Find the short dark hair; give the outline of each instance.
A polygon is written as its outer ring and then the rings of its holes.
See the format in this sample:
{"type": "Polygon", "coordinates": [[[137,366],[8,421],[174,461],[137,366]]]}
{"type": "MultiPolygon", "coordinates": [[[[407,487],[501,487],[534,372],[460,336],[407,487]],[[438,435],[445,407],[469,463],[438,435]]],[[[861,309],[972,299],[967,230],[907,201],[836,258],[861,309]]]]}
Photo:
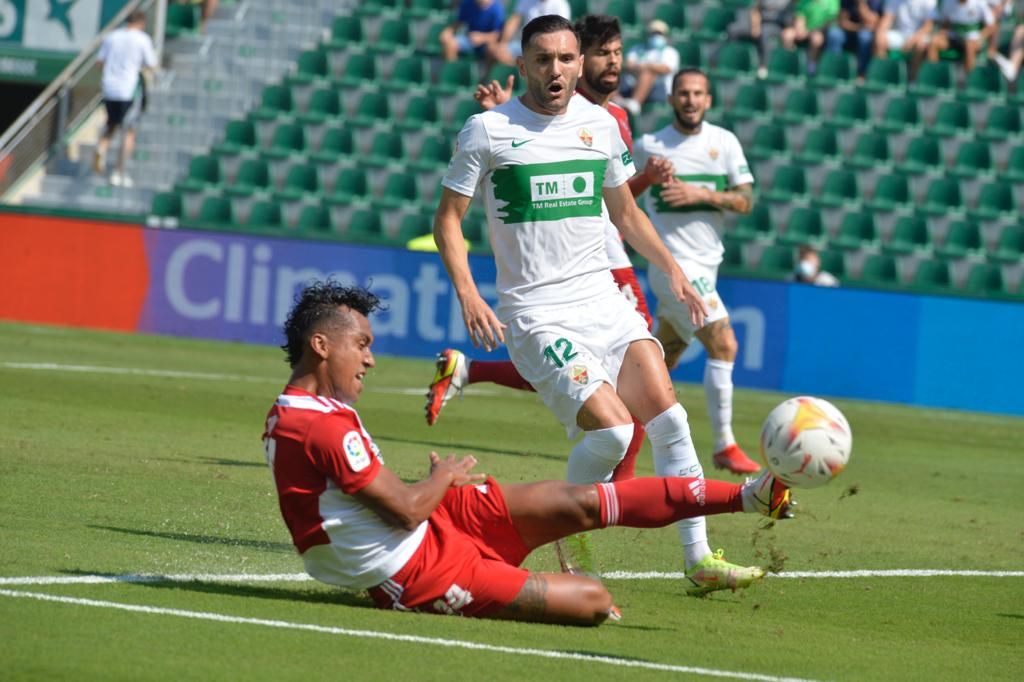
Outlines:
{"type": "Polygon", "coordinates": [[[599,47],[613,40],[621,37],[621,29],[619,19],[615,16],[590,14],[584,16],[577,20],[574,27],[580,41],[581,51],[585,51],[595,46],[599,47]]]}
{"type": "Polygon", "coordinates": [[[286,360],[292,368],[296,367],[301,360],[306,346],[313,333],[326,327],[337,326],[344,327],[348,322],[348,316],[338,309],[343,306],[367,316],[382,306],[380,299],[366,288],[355,286],[350,287],[344,286],[331,279],[324,281],[314,281],[304,288],[295,298],[295,304],[288,315],[283,328],[286,341],[280,348],[286,352],[286,360]]]}
{"type": "Polygon", "coordinates": [[[692,75],[698,75],[703,77],[707,86],[709,93],[711,88],[711,82],[708,74],[699,68],[695,67],[684,67],[675,73],[672,80],[671,88],[674,92],[679,79],[685,76],[692,75]]]}
{"type": "Polygon", "coordinates": [[[542,15],[528,22],[522,31],[521,42],[522,51],[525,53],[526,48],[530,43],[535,35],[567,31],[572,32],[579,43],[579,36],[572,23],[560,15],[542,15]]]}
{"type": "Polygon", "coordinates": [[[128,16],[126,22],[127,24],[145,23],[147,19],[146,13],[142,10],[136,9],[131,12],[128,16]]]}

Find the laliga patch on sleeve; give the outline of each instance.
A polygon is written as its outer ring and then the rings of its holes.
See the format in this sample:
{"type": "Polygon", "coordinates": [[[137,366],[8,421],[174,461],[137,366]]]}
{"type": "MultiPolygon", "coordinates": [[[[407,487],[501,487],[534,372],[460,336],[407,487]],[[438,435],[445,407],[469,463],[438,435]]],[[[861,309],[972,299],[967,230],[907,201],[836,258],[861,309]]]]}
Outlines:
{"type": "Polygon", "coordinates": [[[623,166],[627,166],[633,163],[633,161],[630,152],[627,150],[621,154],[621,159],[623,166]]]}
{"type": "Polygon", "coordinates": [[[364,446],[360,433],[356,431],[350,431],[343,437],[343,448],[347,459],[352,470],[357,472],[366,468],[370,463],[370,456],[364,446]]]}

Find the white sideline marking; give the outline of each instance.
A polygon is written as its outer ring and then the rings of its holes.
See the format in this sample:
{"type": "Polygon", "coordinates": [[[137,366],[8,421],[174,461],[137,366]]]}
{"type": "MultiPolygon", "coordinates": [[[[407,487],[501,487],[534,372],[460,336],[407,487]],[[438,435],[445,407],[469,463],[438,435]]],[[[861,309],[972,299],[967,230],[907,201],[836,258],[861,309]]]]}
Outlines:
{"type": "Polygon", "coordinates": [[[543,658],[571,660],[615,666],[701,675],[711,677],[770,682],[814,682],[805,679],[659,663],[551,650],[511,647],[466,641],[324,626],[313,624],[225,615],[216,613],[157,607],[0,589],[0,596],[121,610],[131,612],[172,616],[237,624],[257,625],[276,628],[308,631],[317,633],[394,641],[543,658]]]}
{"type": "MultiPolygon", "coordinates": [[[[166,378],[224,381],[234,381],[254,383],[269,383],[283,385],[284,377],[274,378],[259,376],[172,370],[103,366],[78,365],[70,364],[14,362],[5,361],[0,364],[0,368],[42,371],[55,371],[102,374],[144,376],[166,378]]],[[[368,387],[367,392],[374,393],[424,396],[427,390],[426,382],[419,388],[368,387]]],[[[498,395],[498,391],[474,387],[466,387],[463,392],[470,395],[489,396],[498,395]]]]}
{"type": "MultiPolygon", "coordinates": [[[[87,584],[144,584],[166,582],[305,582],[314,580],[307,573],[256,574],[182,574],[160,575],[149,574],[54,576],[0,577],[0,585],[64,585],[87,584]]],[[[889,570],[815,571],[801,571],[770,573],[766,576],[775,579],[845,579],[883,577],[991,577],[995,578],[1024,577],[1024,571],[995,571],[928,569],[893,569],[889,570]]],[[[602,578],[616,580],[682,579],[686,575],[681,572],[642,572],[612,571],[601,574],[602,578]]]]}

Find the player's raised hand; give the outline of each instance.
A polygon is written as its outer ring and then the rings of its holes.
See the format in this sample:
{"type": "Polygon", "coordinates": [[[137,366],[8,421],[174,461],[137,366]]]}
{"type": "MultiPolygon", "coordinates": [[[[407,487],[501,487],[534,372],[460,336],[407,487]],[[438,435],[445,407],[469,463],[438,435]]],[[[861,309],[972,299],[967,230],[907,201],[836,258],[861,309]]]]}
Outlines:
{"type": "Polygon", "coordinates": [[[497,348],[504,340],[503,332],[505,325],[501,323],[489,305],[478,295],[465,296],[462,302],[462,308],[464,321],[474,347],[482,347],[489,352],[497,348]]]}
{"type": "Polygon", "coordinates": [[[677,267],[669,275],[671,287],[677,298],[681,302],[689,308],[691,323],[698,329],[704,326],[704,321],[708,314],[706,304],[693,287],[681,269],[677,267]]]}
{"type": "Polygon", "coordinates": [[[489,110],[511,99],[514,83],[515,76],[510,73],[503,88],[497,80],[493,80],[488,84],[479,84],[474,94],[474,98],[485,110],[489,110]]]}
{"type": "Polygon", "coordinates": [[[644,172],[648,177],[652,184],[661,184],[669,182],[673,177],[674,167],[671,161],[664,157],[653,156],[648,158],[645,164],[644,172]]]}
{"type": "Polygon", "coordinates": [[[446,471],[452,474],[452,487],[470,484],[477,484],[486,480],[486,474],[470,473],[477,463],[475,457],[468,455],[459,459],[454,455],[448,455],[443,461],[437,453],[432,451],[429,456],[431,464],[430,471],[432,475],[437,471],[446,471]]]}

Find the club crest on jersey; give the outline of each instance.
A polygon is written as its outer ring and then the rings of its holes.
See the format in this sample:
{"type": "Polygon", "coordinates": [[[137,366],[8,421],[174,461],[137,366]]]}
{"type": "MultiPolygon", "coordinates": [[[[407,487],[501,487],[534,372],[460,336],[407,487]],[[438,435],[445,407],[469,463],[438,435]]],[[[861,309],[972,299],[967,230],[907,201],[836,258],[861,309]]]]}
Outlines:
{"type": "Polygon", "coordinates": [[[717,310],[720,304],[719,298],[715,297],[710,297],[707,301],[708,308],[711,310],[717,310]]]}
{"type": "Polygon", "coordinates": [[[719,150],[716,148],[711,148],[708,150],[708,154],[712,161],[718,160],[719,155],[719,150]]]}
{"type": "Polygon", "coordinates": [[[346,433],[343,439],[343,449],[346,457],[352,469],[357,472],[366,468],[370,463],[370,458],[369,454],[365,448],[360,433],[356,431],[351,431],[346,433]]]}
{"type": "Polygon", "coordinates": [[[588,147],[592,147],[593,141],[593,137],[589,130],[585,128],[581,128],[578,132],[579,139],[588,147]]]}
{"type": "Polygon", "coordinates": [[[580,365],[575,365],[570,368],[570,376],[572,381],[580,385],[586,385],[589,380],[588,372],[586,366],[580,365]]]}

